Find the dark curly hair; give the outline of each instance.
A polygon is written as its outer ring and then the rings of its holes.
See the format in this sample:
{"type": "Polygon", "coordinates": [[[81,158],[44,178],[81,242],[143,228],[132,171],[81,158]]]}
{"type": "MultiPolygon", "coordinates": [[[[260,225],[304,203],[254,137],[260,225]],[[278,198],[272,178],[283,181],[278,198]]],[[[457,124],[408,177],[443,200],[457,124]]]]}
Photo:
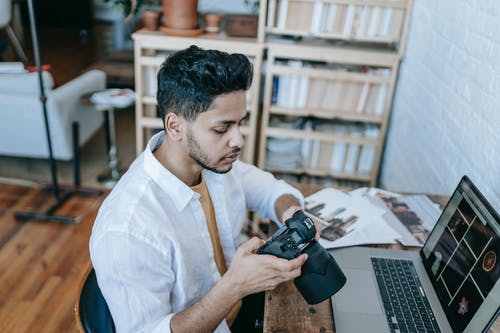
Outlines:
{"type": "Polygon", "coordinates": [[[193,45],[186,49],[175,52],[164,61],[158,73],[158,87],[157,94],[158,110],[164,123],[166,113],[173,112],[190,121],[195,120],[198,114],[207,110],[217,96],[240,90],[246,90],[251,86],[253,68],[247,57],[242,54],[230,54],[216,50],[205,50],[193,45]]]}

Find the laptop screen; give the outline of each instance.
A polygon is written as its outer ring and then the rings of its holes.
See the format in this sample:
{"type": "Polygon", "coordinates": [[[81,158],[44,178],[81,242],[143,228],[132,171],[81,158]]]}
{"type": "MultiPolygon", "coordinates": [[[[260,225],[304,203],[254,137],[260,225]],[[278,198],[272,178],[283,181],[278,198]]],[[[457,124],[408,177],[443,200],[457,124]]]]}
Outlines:
{"type": "Polygon", "coordinates": [[[499,309],[500,299],[500,237],[499,216],[468,178],[464,176],[449,201],[423,248],[421,254],[424,265],[436,291],[451,326],[455,332],[480,332],[486,327],[499,309]]]}

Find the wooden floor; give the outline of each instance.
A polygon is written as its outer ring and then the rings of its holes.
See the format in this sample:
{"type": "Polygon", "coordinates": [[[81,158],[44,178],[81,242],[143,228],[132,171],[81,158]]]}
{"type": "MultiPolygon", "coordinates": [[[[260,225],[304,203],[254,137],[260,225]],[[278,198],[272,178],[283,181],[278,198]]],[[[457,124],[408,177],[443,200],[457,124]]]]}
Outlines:
{"type": "Polygon", "coordinates": [[[74,305],[80,280],[90,262],[89,258],[88,243],[91,228],[98,209],[105,195],[95,196],[73,196],[57,211],[58,215],[78,216],[79,222],[71,225],[43,222],[17,222],[13,216],[14,212],[30,210],[42,211],[53,203],[51,193],[40,188],[0,183],[0,332],[77,332],[74,314],[74,305]]]}

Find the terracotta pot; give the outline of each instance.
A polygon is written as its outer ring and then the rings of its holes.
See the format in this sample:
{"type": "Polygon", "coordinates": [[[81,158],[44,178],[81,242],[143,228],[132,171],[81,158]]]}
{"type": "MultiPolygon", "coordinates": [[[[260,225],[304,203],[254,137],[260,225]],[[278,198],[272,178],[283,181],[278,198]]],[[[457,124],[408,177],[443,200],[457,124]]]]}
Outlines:
{"type": "Polygon", "coordinates": [[[204,15],[205,29],[206,33],[219,33],[223,16],[218,14],[209,13],[204,15]]]}
{"type": "Polygon", "coordinates": [[[198,0],[163,0],[163,8],[164,24],[167,28],[176,29],[195,29],[198,24],[198,0]]]}
{"type": "Polygon", "coordinates": [[[158,30],[159,26],[160,18],[161,14],[159,11],[151,10],[143,10],[141,13],[141,18],[144,28],[148,30],[154,31],[158,30]]]}

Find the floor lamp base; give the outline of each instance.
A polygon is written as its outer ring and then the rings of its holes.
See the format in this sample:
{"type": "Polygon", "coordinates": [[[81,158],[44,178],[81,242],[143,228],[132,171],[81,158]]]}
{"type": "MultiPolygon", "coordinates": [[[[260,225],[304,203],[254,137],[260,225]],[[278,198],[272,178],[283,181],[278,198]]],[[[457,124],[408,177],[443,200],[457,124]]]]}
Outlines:
{"type": "MultiPolygon", "coordinates": [[[[104,191],[90,189],[74,188],[70,188],[58,187],[62,194],[55,204],[48,209],[44,212],[18,212],[14,213],[15,220],[23,221],[34,220],[38,221],[55,222],[67,224],[71,224],[79,222],[79,217],[69,216],[54,215],[55,211],[61,207],[72,195],[83,195],[87,196],[96,195],[101,195],[104,191]]],[[[46,191],[53,191],[55,187],[51,186],[47,186],[43,188],[46,191]]]]}

